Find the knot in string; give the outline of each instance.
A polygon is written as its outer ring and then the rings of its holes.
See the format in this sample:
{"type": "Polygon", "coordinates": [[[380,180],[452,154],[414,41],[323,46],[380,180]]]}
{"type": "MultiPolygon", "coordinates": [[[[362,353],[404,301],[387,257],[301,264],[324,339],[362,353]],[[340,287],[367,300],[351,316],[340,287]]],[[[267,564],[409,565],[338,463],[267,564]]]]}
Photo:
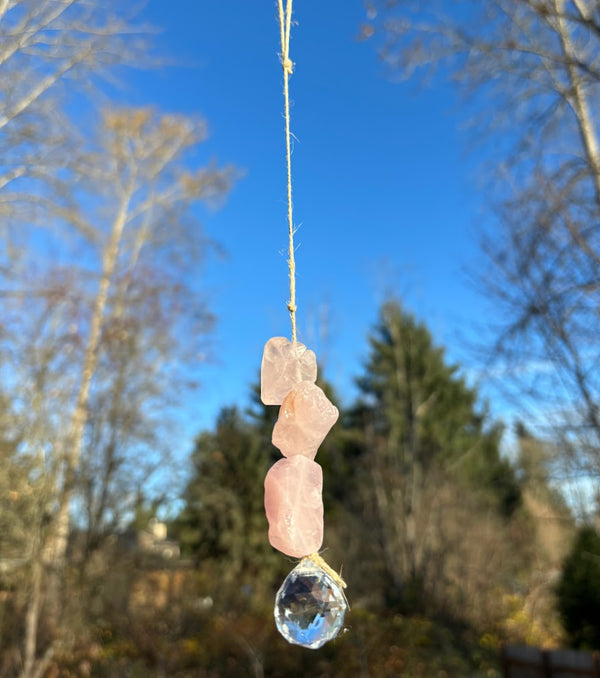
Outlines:
{"type": "Polygon", "coordinates": [[[340,574],[335,571],[320,555],[317,551],[314,553],[302,558],[301,563],[309,560],[319,567],[326,571],[327,573],[339,587],[346,603],[349,607],[344,591],[348,586],[340,574]]]}
{"type": "Polygon", "coordinates": [[[282,63],[283,69],[285,73],[291,75],[293,72],[293,63],[289,57],[287,57],[282,59],[282,63]]]}

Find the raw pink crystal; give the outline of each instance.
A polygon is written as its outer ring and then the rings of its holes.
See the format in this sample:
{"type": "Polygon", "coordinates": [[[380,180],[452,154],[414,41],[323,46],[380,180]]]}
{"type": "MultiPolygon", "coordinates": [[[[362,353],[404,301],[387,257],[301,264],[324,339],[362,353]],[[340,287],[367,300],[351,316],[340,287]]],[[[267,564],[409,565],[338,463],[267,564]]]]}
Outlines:
{"type": "Polygon", "coordinates": [[[273,337],[265,344],[261,368],[261,401],[267,405],[279,405],[292,388],[298,383],[305,380],[315,383],[317,373],[316,358],[314,352],[306,349],[305,345],[299,342],[293,343],[284,337],[273,337]]]}
{"type": "Polygon", "coordinates": [[[310,381],[302,381],[290,391],[281,404],[278,419],[273,429],[272,440],[273,444],[287,457],[299,455],[314,459],[319,446],[339,416],[338,410],[327,398],[322,390],[310,381]]]}
{"type": "Polygon", "coordinates": [[[322,469],[317,463],[301,455],[282,459],[275,463],[268,472],[265,481],[265,510],[269,525],[269,540],[272,546],[287,555],[300,558],[318,551],[322,544],[323,536],[322,469]]]}

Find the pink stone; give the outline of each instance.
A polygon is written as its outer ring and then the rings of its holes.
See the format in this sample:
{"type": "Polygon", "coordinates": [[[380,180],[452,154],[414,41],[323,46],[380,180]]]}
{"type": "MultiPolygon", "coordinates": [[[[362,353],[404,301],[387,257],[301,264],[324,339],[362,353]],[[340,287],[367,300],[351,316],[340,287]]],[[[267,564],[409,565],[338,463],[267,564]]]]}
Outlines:
{"type": "Polygon", "coordinates": [[[314,460],[319,446],[339,416],[338,410],[327,398],[322,390],[317,386],[309,381],[302,381],[288,393],[281,405],[278,419],[273,429],[272,442],[280,450],[284,456],[302,455],[314,460]]]}
{"type": "Polygon", "coordinates": [[[261,368],[261,401],[267,405],[280,405],[284,398],[295,385],[304,380],[312,382],[316,381],[317,371],[316,358],[314,352],[306,349],[305,345],[299,342],[293,343],[284,337],[273,337],[265,344],[261,368]]]}
{"type": "Polygon", "coordinates": [[[322,469],[317,463],[303,456],[296,456],[282,459],[275,463],[268,472],[265,481],[265,509],[269,525],[269,540],[272,546],[287,555],[299,558],[315,553],[321,547],[323,536],[322,469]]]}

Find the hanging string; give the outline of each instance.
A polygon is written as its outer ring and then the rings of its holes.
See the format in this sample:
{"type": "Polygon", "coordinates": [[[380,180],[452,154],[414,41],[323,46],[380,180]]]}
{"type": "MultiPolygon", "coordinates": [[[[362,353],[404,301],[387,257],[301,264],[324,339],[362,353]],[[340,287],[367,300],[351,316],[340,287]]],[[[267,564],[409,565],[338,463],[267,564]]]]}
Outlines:
{"type": "Polygon", "coordinates": [[[297,334],[296,329],[296,312],[295,267],[294,231],[293,220],[292,189],[290,122],[289,89],[289,77],[293,71],[293,63],[289,56],[289,48],[291,27],[292,5],[292,0],[288,0],[284,11],[283,0],[278,0],[279,18],[281,37],[281,61],[284,75],[285,129],[287,165],[288,235],[289,240],[288,253],[289,280],[290,286],[290,297],[287,307],[290,314],[292,333],[292,342],[296,343],[297,334]]]}

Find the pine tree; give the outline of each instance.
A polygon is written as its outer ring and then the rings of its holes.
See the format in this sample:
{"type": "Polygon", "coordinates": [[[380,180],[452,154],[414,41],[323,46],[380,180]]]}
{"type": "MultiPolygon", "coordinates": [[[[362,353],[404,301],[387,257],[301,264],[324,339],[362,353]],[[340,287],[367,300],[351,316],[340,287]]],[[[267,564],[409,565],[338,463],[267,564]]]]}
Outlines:
{"type": "Polygon", "coordinates": [[[594,527],[587,525],[580,529],[572,549],[564,563],[560,581],[557,588],[558,606],[564,627],[573,646],[579,648],[600,649],[600,536],[594,527]]]}
{"type": "Polygon", "coordinates": [[[192,469],[184,495],[184,508],[173,524],[173,534],[180,542],[183,556],[192,557],[198,567],[209,566],[218,580],[215,584],[238,592],[245,583],[255,591],[262,586],[270,587],[281,575],[284,562],[269,545],[267,537],[268,527],[263,507],[264,478],[271,463],[273,452],[266,444],[259,425],[242,415],[236,407],[222,408],[213,431],[205,431],[198,436],[191,458],[192,469]]]}
{"type": "Polygon", "coordinates": [[[444,567],[444,553],[449,550],[448,509],[456,504],[457,493],[464,492],[493,507],[496,513],[510,514],[519,501],[519,488],[512,469],[499,455],[500,427],[488,424],[485,411],[478,407],[476,394],[458,373],[458,367],[446,362],[443,349],[435,345],[427,328],[393,301],[382,308],[379,324],[369,340],[371,350],[364,374],[358,381],[362,396],[352,414],[353,426],[363,432],[364,464],[372,479],[372,503],[377,519],[379,535],[391,587],[404,606],[414,607],[422,597],[427,583],[441,580],[444,567]]]}

